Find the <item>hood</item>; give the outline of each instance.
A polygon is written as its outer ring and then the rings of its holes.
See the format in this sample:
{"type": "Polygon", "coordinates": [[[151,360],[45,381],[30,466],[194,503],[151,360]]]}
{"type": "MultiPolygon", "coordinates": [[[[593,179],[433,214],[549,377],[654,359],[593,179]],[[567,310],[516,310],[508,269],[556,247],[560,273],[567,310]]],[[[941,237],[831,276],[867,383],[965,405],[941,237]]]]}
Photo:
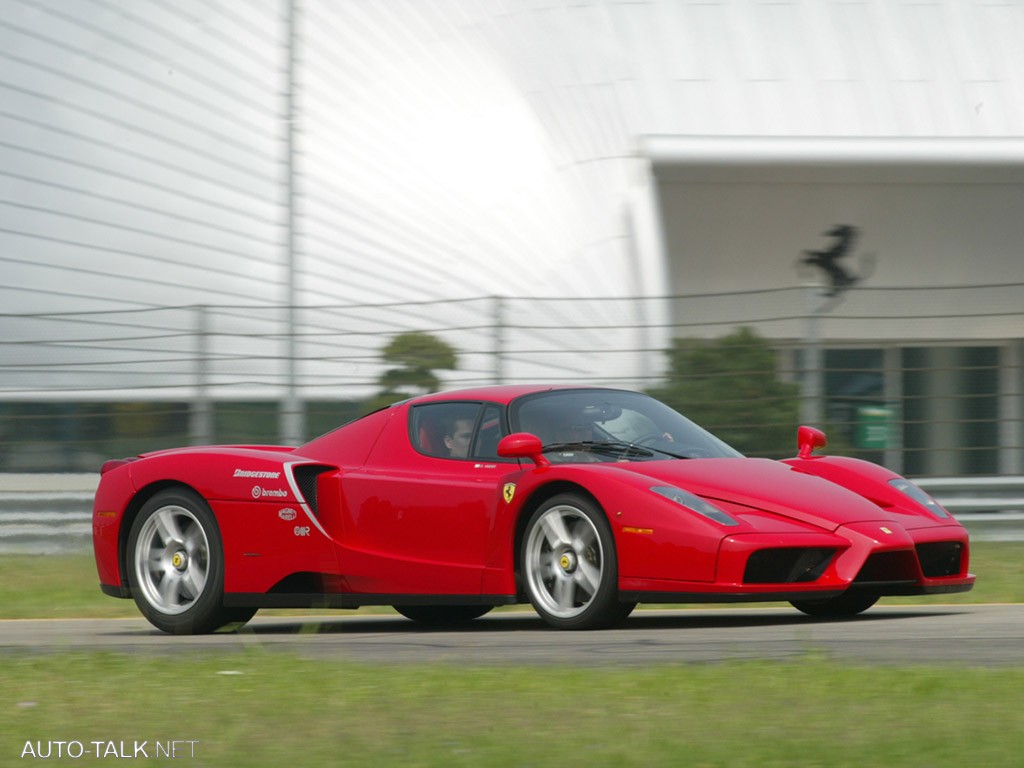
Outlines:
{"type": "Polygon", "coordinates": [[[662,462],[634,463],[630,468],[635,472],[667,485],[673,485],[708,499],[726,501],[762,510],[829,530],[848,523],[893,519],[890,514],[875,504],[853,492],[826,480],[800,472],[786,464],[767,459],[723,458],[662,462]]]}

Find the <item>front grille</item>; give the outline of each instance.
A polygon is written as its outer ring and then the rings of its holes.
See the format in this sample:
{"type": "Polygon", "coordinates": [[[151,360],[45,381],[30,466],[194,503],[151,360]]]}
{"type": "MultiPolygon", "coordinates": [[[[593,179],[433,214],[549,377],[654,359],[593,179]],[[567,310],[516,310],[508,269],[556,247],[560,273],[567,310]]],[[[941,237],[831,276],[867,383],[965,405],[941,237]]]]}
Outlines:
{"type": "Polygon", "coordinates": [[[294,468],[293,474],[299,490],[306,503],[314,513],[318,513],[317,498],[317,479],[320,474],[330,471],[335,468],[321,465],[303,465],[294,468]]]}
{"type": "Polygon", "coordinates": [[[922,572],[926,578],[934,578],[954,576],[958,575],[961,570],[963,550],[963,543],[958,541],[940,542],[918,544],[916,548],[922,572]]]}
{"type": "Polygon", "coordinates": [[[855,583],[876,582],[894,582],[913,581],[917,579],[917,564],[913,551],[891,551],[872,554],[865,562],[854,581],[855,583]]]}
{"type": "Polygon", "coordinates": [[[756,551],[748,559],[744,575],[744,582],[749,584],[770,583],[795,583],[816,581],[822,574],[835,554],[836,549],[824,548],[802,548],[797,547],[767,549],[756,551]]]}

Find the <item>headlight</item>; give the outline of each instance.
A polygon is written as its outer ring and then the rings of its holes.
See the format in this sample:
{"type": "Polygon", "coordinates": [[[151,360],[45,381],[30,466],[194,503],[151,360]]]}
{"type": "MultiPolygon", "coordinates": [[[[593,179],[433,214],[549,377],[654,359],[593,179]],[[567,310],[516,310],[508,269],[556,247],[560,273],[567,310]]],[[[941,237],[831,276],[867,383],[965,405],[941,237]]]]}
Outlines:
{"type": "Polygon", "coordinates": [[[918,486],[910,481],[903,478],[897,478],[889,481],[891,486],[907,495],[924,507],[932,514],[938,518],[943,519],[950,518],[950,514],[928,494],[918,486]]]}
{"type": "Polygon", "coordinates": [[[718,523],[729,526],[738,526],[739,522],[714,505],[693,494],[678,488],[670,486],[652,486],[650,490],[699,514],[718,523]]]}

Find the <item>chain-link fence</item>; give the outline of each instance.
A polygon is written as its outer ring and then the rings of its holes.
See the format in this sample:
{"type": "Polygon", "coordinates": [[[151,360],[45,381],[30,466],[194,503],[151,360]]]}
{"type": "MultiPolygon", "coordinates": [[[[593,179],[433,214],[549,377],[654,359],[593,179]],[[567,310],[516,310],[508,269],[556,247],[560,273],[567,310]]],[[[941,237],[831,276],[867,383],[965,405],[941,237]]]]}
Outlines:
{"type": "Polygon", "coordinates": [[[800,294],[795,288],[791,296],[775,297],[775,315],[760,297],[719,295],[700,302],[733,302],[737,324],[702,322],[694,297],[553,299],[485,297],[453,301],[302,307],[293,316],[276,306],[198,306],[110,312],[5,315],[0,368],[0,471],[94,470],[104,458],[180,444],[281,442],[279,411],[290,394],[302,407],[305,437],[311,437],[365,411],[380,392],[382,376],[394,363],[383,360],[382,351],[394,337],[412,332],[429,334],[457,351],[457,368],[434,371],[445,388],[524,382],[598,384],[653,391],[752,455],[783,455],[792,451],[791,430],[811,412],[828,429],[833,450],[880,461],[909,475],[1022,474],[1022,349],[1020,340],[830,340],[826,324],[818,342],[770,335],[773,322],[799,318],[800,294]],[[769,380],[779,385],[770,391],[761,386],[769,380]]]}

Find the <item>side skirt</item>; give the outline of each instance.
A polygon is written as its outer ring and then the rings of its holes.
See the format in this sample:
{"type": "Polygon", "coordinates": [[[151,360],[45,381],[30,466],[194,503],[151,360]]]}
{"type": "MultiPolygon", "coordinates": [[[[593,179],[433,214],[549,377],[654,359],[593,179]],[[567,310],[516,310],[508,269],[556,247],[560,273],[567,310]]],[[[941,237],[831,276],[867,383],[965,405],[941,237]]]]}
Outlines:
{"type": "Polygon", "coordinates": [[[519,601],[512,595],[453,595],[449,594],[437,595],[410,594],[311,593],[225,593],[223,599],[224,607],[273,608],[329,608],[354,609],[362,606],[383,605],[433,606],[448,605],[488,605],[493,606],[514,604],[519,601]]]}

